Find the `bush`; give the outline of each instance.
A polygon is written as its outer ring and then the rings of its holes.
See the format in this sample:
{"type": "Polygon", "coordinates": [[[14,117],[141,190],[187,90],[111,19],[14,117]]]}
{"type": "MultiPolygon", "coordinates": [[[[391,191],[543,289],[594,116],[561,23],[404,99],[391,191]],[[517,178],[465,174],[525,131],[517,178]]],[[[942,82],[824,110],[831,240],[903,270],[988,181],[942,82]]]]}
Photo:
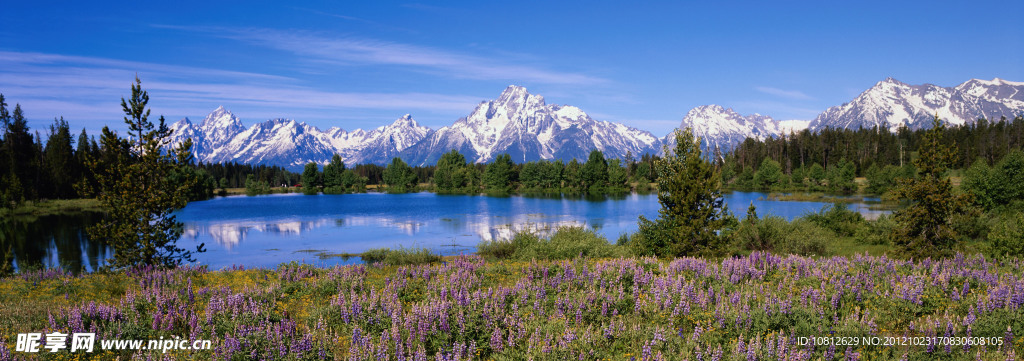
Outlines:
{"type": "Polygon", "coordinates": [[[828,246],[829,242],[835,239],[835,234],[826,229],[820,227],[813,223],[803,219],[797,219],[790,224],[785,234],[784,240],[780,247],[780,253],[787,253],[803,255],[829,255],[828,246]]]}
{"type": "Polygon", "coordinates": [[[754,251],[768,251],[781,254],[816,255],[829,255],[827,244],[836,238],[835,233],[812,222],[805,219],[799,219],[789,222],[778,216],[769,216],[761,219],[743,221],[732,235],[735,247],[741,252],[754,251]]]}
{"type": "Polygon", "coordinates": [[[500,259],[536,260],[572,259],[577,257],[592,258],[602,258],[627,256],[629,252],[623,247],[618,247],[609,243],[606,239],[593,231],[582,227],[564,227],[558,229],[550,238],[544,239],[532,232],[520,232],[514,235],[512,239],[506,240],[485,241],[478,245],[478,255],[500,259]]]}
{"type": "Polygon", "coordinates": [[[1019,257],[1024,256],[1024,214],[1019,213],[1008,217],[1000,217],[998,222],[992,228],[988,235],[992,255],[998,257],[1019,257]]]}
{"type": "Polygon", "coordinates": [[[891,214],[883,214],[876,220],[872,222],[865,222],[866,227],[859,227],[854,235],[857,241],[864,244],[877,245],[890,245],[891,236],[897,225],[894,218],[891,214]]]}
{"type": "Polygon", "coordinates": [[[859,213],[849,210],[845,205],[839,204],[832,204],[823,207],[818,213],[811,213],[801,217],[819,226],[830,230],[834,232],[838,235],[847,237],[854,236],[864,222],[864,218],[859,213]]]}
{"type": "Polygon", "coordinates": [[[777,247],[783,240],[784,234],[788,225],[784,218],[774,216],[770,216],[760,219],[755,219],[748,218],[742,221],[736,232],[734,233],[738,247],[743,250],[752,251],[777,251],[777,247]]]}
{"type": "Polygon", "coordinates": [[[425,248],[417,249],[409,249],[402,247],[396,250],[385,248],[371,249],[361,254],[362,260],[367,263],[381,263],[393,266],[426,264],[441,261],[442,257],[425,248]]]}

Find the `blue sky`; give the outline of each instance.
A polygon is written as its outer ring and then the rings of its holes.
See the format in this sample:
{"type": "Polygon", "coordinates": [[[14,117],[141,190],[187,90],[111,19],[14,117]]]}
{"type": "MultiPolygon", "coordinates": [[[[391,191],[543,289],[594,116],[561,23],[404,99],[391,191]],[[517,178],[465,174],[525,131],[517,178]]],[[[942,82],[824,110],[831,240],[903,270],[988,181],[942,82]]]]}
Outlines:
{"type": "Polygon", "coordinates": [[[33,129],[42,130],[57,116],[64,116],[75,129],[84,127],[93,132],[105,125],[123,130],[119,103],[137,73],[150,93],[153,112],[174,121],[187,116],[197,121],[221,104],[235,113],[247,125],[277,117],[296,119],[321,127],[374,128],[409,113],[422,124],[438,128],[468,114],[479,101],[495,98],[508,84],[522,85],[552,103],[577,105],[596,119],[620,122],[664,136],[696,105],[719,104],[745,114],[757,112],[781,119],[811,119],[829,106],[841,104],[888,76],[907,83],[952,86],[972,78],[1024,81],[1024,23],[1013,15],[1024,14],[1024,1],[1013,1],[709,2],[651,2],[627,5],[621,1],[479,1],[424,3],[377,1],[280,2],[238,1],[74,2],[18,1],[4,3],[0,19],[0,90],[10,103],[21,103],[33,129]]]}

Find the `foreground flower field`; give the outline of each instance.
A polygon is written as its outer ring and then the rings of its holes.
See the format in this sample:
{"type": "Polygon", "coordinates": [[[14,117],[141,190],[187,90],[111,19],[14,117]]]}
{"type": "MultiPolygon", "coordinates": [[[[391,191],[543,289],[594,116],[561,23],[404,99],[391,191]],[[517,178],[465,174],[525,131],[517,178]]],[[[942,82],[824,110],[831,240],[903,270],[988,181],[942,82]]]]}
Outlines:
{"type": "Polygon", "coordinates": [[[869,256],[814,258],[756,253],[748,257],[717,260],[687,258],[668,261],[647,258],[528,262],[491,262],[476,256],[456,256],[436,264],[403,267],[368,265],[325,268],[290,263],[271,270],[139,269],[127,273],[74,276],[50,270],[8,277],[0,282],[0,358],[84,359],[88,358],[228,360],[292,359],[488,360],[558,359],[591,360],[818,360],[883,359],[1014,360],[1024,353],[1024,277],[1024,261],[995,261],[976,256],[914,262],[869,256]],[[96,339],[212,339],[212,351],[111,351],[39,353],[15,352],[17,333],[96,332],[96,339]],[[833,345],[813,345],[812,339],[833,345]]]}

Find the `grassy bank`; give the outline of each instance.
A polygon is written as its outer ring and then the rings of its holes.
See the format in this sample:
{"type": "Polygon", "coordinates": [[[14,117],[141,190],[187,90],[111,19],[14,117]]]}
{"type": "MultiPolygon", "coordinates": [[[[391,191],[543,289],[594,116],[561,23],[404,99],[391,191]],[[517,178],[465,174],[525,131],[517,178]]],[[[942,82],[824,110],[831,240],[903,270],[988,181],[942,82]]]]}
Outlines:
{"type": "Polygon", "coordinates": [[[101,212],[105,210],[101,203],[96,199],[88,199],[53,200],[37,201],[29,201],[15,208],[0,208],[0,217],[17,217],[32,216],[37,217],[50,215],[71,214],[85,212],[101,212]]]}
{"type": "MultiPolygon", "coordinates": [[[[97,339],[154,339],[176,337],[213,340],[212,351],[169,351],[166,356],[175,359],[396,359],[398,354],[408,359],[613,359],[617,360],[750,359],[895,359],[1004,360],[1024,352],[1020,331],[1024,325],[1023,263],[962,256],[938,261],[911,262],[868,256],[814,258],[756,253],[744,257],[720,259],[587,258],[543,261],[485,261],[481,256],[460,256],[414,266],[361,265],[326,268],[291,263],[272,269],[210,271],[186,267],[171,271],[144,269],[123,273],[74,276],[53,271],[32,273],[5,278],[0,283],[0,357],[27,355],[12,352],[17,332],[97,332],[97,339]],[[923,345],[814,347],[799,344],[799,337],[822,336],[891,337],[968,335],[987,338],[989,346],[927,346],[923,345]]],[[[99,351],[92,354],[44,353],[33,356],[55,359],[148,357],[145,353],[99,351]]]]}

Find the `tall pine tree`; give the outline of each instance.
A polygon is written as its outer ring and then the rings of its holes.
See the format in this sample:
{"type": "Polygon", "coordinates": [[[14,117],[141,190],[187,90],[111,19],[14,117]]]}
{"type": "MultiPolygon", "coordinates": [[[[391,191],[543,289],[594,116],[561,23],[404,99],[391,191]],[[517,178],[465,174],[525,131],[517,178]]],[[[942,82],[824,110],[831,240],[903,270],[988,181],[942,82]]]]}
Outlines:
{"type": "Polygon", "coordinates": [[[910,206],[895,212],[895,218],[899,225],[894,232],[894,242],[902,254],[915,258],[940,257],[947,255],[953,250],[957,239],[957,234],[951,223],[951,218],[955,215],[969,210],[970,199],[968,195],[954,194],[950,180],[944,175],[949,166],[957,161],[957,148],[955,144],[948,144],[942,139],[946,128],[937,115],[933,121],[933,127],[926,132],[918,147],[919,157],[913,162],[918,171],[914,178],[901,179],[897,187],[891,191],[892,197],[910,200],[910,206]]]}
{"type": "Polygon", "coordinates": [[[661,206],[658,219],[652,221],[640,216],[638,233],[631,242],[632,247],[638,254],[676,257],[681,256],[713,256],[721,254],[724,249],[716,234],[725,224],[728,215],[720,190],[720,171],[701,155],[700,139],[693,136],[691,128],[684,131],[677,131],[675,135],[677,141],[674,149],[665,149],[666,156],[655,164],[659,192],[658,199],[661,206]]]}
{"type": "Polygon", "coordinates": [[[171,133],[162,116],[157,124],[149,121],[148,93],[142,89],[140,81],[137,77],[131,88],[131,96],[127,101],[122,98],[122,108],[126,114],[124,120],[133,134],[131,140],[122,139],[104,127],[104,145],[108,153],[104,159],[95,159],[89,163],[99,185],[98,199],[108,208],[107,216],[95,226],[87,228],[91,239],[103,241],[114,248],[114,257],[108,266],[122,268],[145,264],[167,267],[173,267],[183,262],[191,262],[193,252],[204,252],[202,243],[193,251],[178,247],[176,243],[182,232],[182,225],[172,213],[175,209],[184,207],[190,190],[198,180],[179,178],[177,182],[170,181],[170,175],[179,167],[181,162],[190,158],[190,149],[180,146],[171,151],[164,151],[171,133]]]}

